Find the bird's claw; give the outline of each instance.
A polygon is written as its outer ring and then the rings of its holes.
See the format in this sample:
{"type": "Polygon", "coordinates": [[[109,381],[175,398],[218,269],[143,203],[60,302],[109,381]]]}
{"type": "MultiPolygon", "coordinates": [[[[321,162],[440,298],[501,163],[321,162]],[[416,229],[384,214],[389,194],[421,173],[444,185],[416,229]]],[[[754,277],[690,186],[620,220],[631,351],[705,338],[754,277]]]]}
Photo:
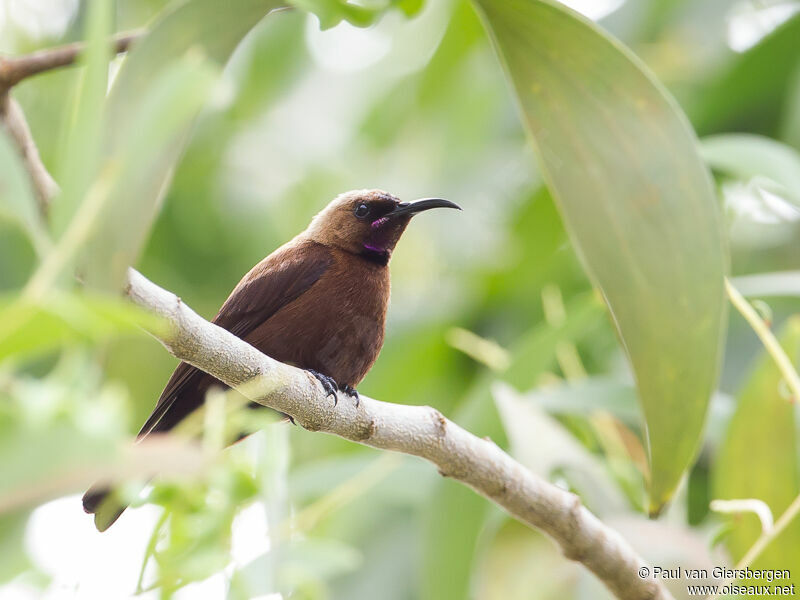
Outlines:
{"type": "Polygon", "coordinates": [[[360,395],[356,389],[349,385],[346,384],[339,387],[340,391],[355,399],[355,404],[357,408],[360,404],[360,395]]]}
{"type": "Polygon", "coordinates": [[[310,369],[307,371],[318,380],[326,393],[326,397],[332,395],[334,398],[334,407],[338,402],[337,392],[338,386],[335,380],[331,377],[310,369]]]}

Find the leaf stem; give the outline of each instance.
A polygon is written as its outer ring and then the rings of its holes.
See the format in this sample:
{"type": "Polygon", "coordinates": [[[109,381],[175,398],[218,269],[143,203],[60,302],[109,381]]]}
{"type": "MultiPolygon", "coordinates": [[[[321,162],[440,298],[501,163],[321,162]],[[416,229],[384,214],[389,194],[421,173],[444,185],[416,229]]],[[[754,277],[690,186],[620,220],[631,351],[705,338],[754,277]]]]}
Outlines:
{"type": "Polygon", "coordinates": [[[36,198],[39,211],[40,222],[36,222],[34,243],[37,251],[40,255],[49,245],[46,230],[46,224],[50,205],[53,198],[59,191],[59,187],[46,168],[42,161],[21,106],[11,97],[9,92],[0,90],[0,119],[10,135],[11,140],[16,144],[18,151],[31,182],[36,198]]]}
{"type": "Polygon", "coordinates": [[[732,303],[750,325],[760,339],[767,351],[775,362],[790,390],[794,399],[800,401],[800,378],[791,361],[770,329],[758,313],[753,307],[730,282],[727,278],[725,284],[727,293],[732,303]]]}

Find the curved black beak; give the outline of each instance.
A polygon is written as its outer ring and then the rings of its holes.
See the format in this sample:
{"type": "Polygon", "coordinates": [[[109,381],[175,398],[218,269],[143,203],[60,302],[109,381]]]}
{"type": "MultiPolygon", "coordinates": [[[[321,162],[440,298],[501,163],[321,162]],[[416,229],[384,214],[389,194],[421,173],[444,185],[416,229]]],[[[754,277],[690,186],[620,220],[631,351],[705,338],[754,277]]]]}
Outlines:
{"type": "Polygon", "coordinates": [[[434,208],[451,208],[461,210],[461,207],[450,201],[439,198],[425,198],[410,202],[401,202],[392,211],[385,215],[387,217],[393,217],[406,214],[411,215],[434,208]]]}

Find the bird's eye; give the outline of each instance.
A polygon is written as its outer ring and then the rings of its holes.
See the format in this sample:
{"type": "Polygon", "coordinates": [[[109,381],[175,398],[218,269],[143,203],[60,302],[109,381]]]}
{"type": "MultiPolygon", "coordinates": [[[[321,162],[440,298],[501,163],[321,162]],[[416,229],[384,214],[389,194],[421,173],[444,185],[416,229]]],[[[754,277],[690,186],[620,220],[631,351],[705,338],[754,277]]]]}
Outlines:
{"type": "Polygon", "coordinates": [[[357,218],[363,218],[367,216],[370,210],[367,204],[362,203],[357,206],[354,213],[357,218]]]}

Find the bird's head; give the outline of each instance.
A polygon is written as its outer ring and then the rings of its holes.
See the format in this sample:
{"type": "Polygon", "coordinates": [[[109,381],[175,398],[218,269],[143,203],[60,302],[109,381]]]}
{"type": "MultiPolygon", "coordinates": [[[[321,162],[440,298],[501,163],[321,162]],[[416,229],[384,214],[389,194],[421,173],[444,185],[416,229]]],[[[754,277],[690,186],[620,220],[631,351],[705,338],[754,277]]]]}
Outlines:
{"type": "Polygon", "coordinates": [[[437,198],[420,199],[413,202],[402,202],[391,194],[378,190],[358,190],[344,193],[335,198],[328,206],[315,216],[305,233],[314,241],[352,253],[361,255],[380,262],[387,262],[396,244],[412,217],[420,212],[439,207],[461,209],[455,203],[437,198]]]}

